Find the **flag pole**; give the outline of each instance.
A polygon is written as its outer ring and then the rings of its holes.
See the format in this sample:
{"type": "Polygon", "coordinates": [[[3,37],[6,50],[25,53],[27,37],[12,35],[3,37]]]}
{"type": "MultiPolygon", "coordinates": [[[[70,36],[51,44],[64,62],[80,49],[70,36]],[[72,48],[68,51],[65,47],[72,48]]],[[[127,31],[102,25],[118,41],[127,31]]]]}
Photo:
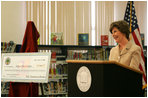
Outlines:
{"type": "Polygon", "coordinates": [[[132,25],[132,1],[130,1],[130,32],[132,32],[131,23],[132,25]]]}
{"type": "Polygon", "coordinates": [[[130,1],[130,40],[132,40],[132,33],[131,35],[132,31],[132,1],[130,1]]]}

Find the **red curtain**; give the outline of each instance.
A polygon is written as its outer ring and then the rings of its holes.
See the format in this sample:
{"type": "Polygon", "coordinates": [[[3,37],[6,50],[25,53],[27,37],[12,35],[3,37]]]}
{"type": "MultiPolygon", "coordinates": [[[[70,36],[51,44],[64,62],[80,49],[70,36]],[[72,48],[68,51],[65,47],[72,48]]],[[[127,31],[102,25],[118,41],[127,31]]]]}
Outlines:
{"type": "MultiPolygon", "coordinates": [[[[10,84],[9,95],[7,96],[12,97],[37,97],[38,95],[38,83],[22,83],[14,82],[10,82],[10,84]]],[[[32,21],[28,21],[27,24],[27,25],[23,41],[20,51],[21,52],[38,52],[38,48],[37,41],[39,37],[39,35],[34,23],[32,21]]]]}

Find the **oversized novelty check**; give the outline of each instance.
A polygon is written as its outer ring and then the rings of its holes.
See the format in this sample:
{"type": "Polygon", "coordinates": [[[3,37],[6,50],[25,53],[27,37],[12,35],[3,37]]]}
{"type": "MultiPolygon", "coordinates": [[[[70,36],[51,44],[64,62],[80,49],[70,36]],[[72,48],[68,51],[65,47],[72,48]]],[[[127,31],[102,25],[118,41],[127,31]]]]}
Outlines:
{"type": "Polygon", "coordinates": [[[1,81],[8,82],[26,82],[43,83],[47,83],[48,81],[49,69],[51,54],[51,52],[47,52],[49,53],[4,53],[2,54],[1,71],[1,81]]]}

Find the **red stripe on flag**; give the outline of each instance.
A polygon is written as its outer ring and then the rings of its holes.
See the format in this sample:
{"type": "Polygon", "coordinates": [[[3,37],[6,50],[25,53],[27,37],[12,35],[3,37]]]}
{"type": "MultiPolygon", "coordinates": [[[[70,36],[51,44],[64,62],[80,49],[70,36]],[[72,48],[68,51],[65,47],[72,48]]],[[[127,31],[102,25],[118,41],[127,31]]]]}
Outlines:
{"type": "MultiPolygon", "coordinates": [[[[143,75],[144,81],[147,83],[146,75],[144,73],[143,75]]],[[[139,68],[143,73],[142,65],[140,63],[139,68]]]]}
{"type": "Polygon", "coordinates": [[[143,51],[143,49],[136,35],[134,31],[132,33],[135,43],[139,46],[140,46],[141,50],[141,56],[142,56],[144,63],[145,61],[143,51]]]}
{"type": "Polygon", "coordinates": [[[140,29],[138,28],[137,27],[138,31],[138,32],[140,36],[140,29]]]}
{"type": "MultiPolygon", "coordinates": [[[[145,62],[144,56],[141,44],[140,43],[138,40],[137,36],[136,36],[135,32],[132,32],[133,38],[135,42],[139,47],[140,45],[141,51],[141,55],[144,62],[145,62]]],[[[143,73],[144,71],[143,72],[144,69],[142,67],[141,63],[139,66],[139,68],[143,73]]],[[[144,72],[143,77],[144,80],[147,84],[146,76],[144,72]]]]}

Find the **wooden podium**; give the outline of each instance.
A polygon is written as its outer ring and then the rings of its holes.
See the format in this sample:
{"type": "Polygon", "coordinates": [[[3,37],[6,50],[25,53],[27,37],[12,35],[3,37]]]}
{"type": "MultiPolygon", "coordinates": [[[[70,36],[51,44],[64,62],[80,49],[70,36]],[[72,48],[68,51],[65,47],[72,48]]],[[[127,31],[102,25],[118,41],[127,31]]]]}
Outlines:
{"type": "Polygon", "coordinates": [[[67,60],[68,66],[68,96],[73,97],[129,97],[142,96],[142,72],[134,69],[128,66],[112,61],[99,61],[81,60],[67,60]],[[84,66],[88,68],[91,74],[91,85],[89,89],[85,92],[82,92],[78,86],[77,81],[76,79],[78,70],[82,67],[83,66],[84,66]]]}

